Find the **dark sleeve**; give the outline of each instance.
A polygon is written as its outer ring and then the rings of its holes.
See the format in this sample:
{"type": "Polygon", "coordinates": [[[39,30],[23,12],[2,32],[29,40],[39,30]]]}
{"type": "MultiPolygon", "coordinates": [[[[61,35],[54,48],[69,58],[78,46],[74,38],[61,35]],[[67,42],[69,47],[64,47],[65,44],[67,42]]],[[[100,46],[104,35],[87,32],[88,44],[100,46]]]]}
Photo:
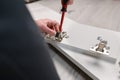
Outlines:
{"type": "Polygon", "coordinates": [[[44,41],[43,37],[41,37],[41,34],[33,20],[30,15],[24,4],[24,1],[22,0],[1,0],[0,3],[0,78],[1,78],[0,80],[38,80],[57,80],[59,79],[53,64],[48,52],[47,46],[44,41]]]}

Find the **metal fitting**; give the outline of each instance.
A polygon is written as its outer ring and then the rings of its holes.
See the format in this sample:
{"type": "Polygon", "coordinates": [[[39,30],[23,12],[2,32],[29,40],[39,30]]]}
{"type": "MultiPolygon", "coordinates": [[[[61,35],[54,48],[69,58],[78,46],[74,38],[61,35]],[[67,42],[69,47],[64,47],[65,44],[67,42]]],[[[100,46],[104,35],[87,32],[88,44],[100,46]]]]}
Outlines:
{"type": "Polygon", "coordinates": [[[47,39],[50,39],[55,41],[60,42],[64,39],[62,38],[69,38],[69,35],[68,37],[67,32],[57,32],[55,36],[50,36],[49,34],[45,35],[46,40],[47,39]]]}
{"type": "Polygon", "coordinates": [[[101,37],[98,37],[97,40],[101,41],[93,47],[92,47],[89,49],[95,52],[106,54],[107,54],[108,56],[109,52],[108,50],[111,48],[108,46],[107,45],[107,41],[102,39],[101,37]]]}

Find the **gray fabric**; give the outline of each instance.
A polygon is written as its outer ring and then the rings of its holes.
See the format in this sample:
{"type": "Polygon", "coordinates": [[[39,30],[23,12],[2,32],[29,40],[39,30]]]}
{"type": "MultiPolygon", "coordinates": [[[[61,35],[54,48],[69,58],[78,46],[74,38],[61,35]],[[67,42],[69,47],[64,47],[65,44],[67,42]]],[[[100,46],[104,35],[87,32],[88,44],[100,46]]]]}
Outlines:
{"type": "Polygon", "coordinates": [[[55,69],[51,59],[50,58],[49,53],[47,48],[48,48],[44,41],[43,37],[41,35],[40,31],[38,30],[36,25],[31,17],[31,16],[25,6],[23,0],[1,0],[0,3],[0,80],[8,80],[6,79],[13,80],[59,80],[58,76],[55,69]]]}

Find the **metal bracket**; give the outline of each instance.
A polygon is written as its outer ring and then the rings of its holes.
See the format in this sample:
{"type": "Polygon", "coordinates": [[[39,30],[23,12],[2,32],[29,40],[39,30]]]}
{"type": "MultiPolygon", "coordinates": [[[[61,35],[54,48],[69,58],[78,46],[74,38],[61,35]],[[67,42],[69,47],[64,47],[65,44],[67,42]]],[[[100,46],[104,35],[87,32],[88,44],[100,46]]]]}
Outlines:
{"type": "Polygon", "coordinates": [[[97,40],[101,41],[93,47],[90,48],[90,50],[98,53],[109,55],[109,51],[110,47],[108,46],[107,45],[107,41],[102,39],[101,37],[98,37],[97,40]]]}
{"type": "Polygon", "coordinates": [[[48,34],[47,33],[44,37],[46,38],[44,39],[50,39],[55,41],[60,42],[64,39],[62,38],[69,38],[69,35],[68,37],[67,32],[57,32],[55,36],[51,36],[48,34]]]}

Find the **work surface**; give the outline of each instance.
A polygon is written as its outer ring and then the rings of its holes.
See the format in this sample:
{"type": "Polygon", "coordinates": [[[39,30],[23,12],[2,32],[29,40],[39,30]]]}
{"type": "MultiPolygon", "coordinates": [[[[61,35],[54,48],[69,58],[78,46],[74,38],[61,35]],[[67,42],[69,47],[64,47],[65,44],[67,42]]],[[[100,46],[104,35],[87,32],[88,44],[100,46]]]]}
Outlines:
{"type": "MultiPolygon", "coordinates": [[[[118,70],[119,72],[118,65],[119,57],[120,55],[118,54],[120,51],[120,43],[119,41],[120,37],[120,33],[106,30],[97,28],[93,28],[89,26],[85,25],[79,24],[69,19],[66,19],[66,21],[64,25],[64,30],[67,31],[70,37],[71,38],[65,39],[60,43],[57,43],[53,44],[56,48],[60,50],[63,54],[76,64],[76,65],[82,69],[90,76],[94,79],[97,80],[119,80],[119,75],[118,70]],[[89,50],[90,46],[94,46],[97,42],[96,38],[99,36],[100,36],[104,37],[102,38],[108,41],[108,45],[109,45],[111,49],[110,50],[110,56],[116,58],[116,62],[111,62],[100,59],[86,55],[78,51],[79,52],[75,51],[78,49],[89,50]],[[64,46],[67,45],[73,47],[68,47],[64,46]],[[61,43],[64,44],[66,45],[63,45],[61,45],[61,43]],[[113,38],[114,36],[114,40],[113,38]]],[[[31,8],[31,12],[33,9],[34,13],[35,11],[37,12],[32,14],[35,19],[40,18],[46,18],[46,17],[60,21],[60,15],[52,11],[47,8],[37,8],[41,6],[39,4],[35,4],[36,6],[36,8],[31,8]],[[44,12],[47,11],[49,12],[44,12]]]]}

